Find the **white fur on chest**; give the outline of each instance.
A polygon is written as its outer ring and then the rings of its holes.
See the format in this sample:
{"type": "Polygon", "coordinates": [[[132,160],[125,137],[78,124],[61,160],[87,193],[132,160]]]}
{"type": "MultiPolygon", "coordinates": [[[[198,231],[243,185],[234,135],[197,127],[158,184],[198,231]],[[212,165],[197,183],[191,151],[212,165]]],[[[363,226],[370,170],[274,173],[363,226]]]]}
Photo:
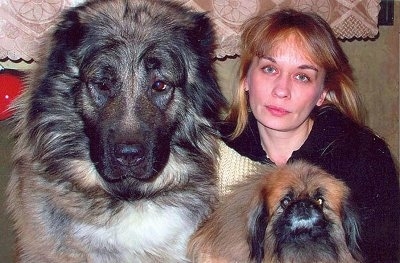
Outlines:
{"type": "Polygon", "coordinates": [[[185,259],[186,247],[189,237],[193,233],[195,226],[190,219],[186,217],[187,210],[175,207],[162,207],[150,202],[146,202],[139,206],[128,205],[118,216],[119,220],[115,221],[104,227],[100,227],[93,225],[85,225],[81,224],[74,229],[75,236],[94,258],[99,262],[113,262],[113,260],[101,260],[107,257],[116,257],[121,262],[140,262],[139,258],[146,258],[147,254],[156,255],[164,258],[168,255],[174,255],[178,258],[185,259]]]}

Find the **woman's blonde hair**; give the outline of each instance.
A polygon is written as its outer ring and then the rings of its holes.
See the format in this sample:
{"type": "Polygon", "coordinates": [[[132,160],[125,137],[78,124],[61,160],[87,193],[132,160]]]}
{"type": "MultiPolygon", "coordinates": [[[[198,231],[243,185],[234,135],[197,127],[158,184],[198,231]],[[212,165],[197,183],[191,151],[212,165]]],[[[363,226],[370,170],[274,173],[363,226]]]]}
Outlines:
{"type": "Polygon", "coordinates": [[[232,139],[238,136],[243,132],[248,120],[248,94],[242,86],[252,61],[254,57],[262,57],[270,51],[290,35],[296,35],[294,36],[303,42],[300,45],[305,48],[311,59],[317,64],[326,70],[326,74],[324,86],[327,92],[327,95],[323,105],[332,104],[336,106],[341,112],[359,124],[363,124],[364,120],[364,114],[362,109],[360,97],[355,87],[352,70],[349,64],[348,59],[339,44],[333,32],[328,23],[315,13],[304,13],[289,9],[285,9],[271,14],[263,14],[252,18],[245,22],[242,27],[240,63],[240,74],[239,85],[237,89],[227,116],[226,120],[232,122],[236,122],[236,128],[232,134],[232,139]]]}

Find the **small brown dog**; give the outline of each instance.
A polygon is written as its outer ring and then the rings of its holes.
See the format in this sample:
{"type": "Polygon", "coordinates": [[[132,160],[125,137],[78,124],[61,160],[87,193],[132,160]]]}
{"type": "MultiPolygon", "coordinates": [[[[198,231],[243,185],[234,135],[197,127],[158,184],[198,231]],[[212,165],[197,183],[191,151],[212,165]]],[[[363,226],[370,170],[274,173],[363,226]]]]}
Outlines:
{"type": "Polygon", "coordinates": [[[244,182],[235,186],[230,193],[226,195],[209,219],[192,238],[189,248],[189,256],[196,262],[294,262],[298,263],[323,262],[342,263],[361,262],[362,258],[357,241],[359,237],[359,228],[357,215],[349,202],[350,189],[343,183],[318,167],[302,162],[297,162],[277,168],[268,167],[259,174],[251,176],[244,182]]]}

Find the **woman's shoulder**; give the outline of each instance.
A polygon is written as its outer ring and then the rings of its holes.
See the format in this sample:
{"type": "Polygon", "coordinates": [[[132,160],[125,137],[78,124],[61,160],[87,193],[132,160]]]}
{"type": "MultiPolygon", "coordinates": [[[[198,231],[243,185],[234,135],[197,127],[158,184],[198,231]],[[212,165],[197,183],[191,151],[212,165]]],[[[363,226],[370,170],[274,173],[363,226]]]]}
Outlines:
{"type": "Polygon", "coordinates": [[[240,135],[234,138],[231,138],[231,134],[235,128],[235,123],[224,122],[220,124],[218,128],[222,136],[222,140],[224,141],[226,145],[233,149],[241,155],[246,156],[252,160],[258,162],[262,162],[265,158],[265,153],[261,146],[260,138],[256,120],[254,116],[250,113],[248,117],[248,122],[245,128],[240,135]]]}
{"type": "Polygon", "coordinates": [[[339,111],[333,108],[327,108],[320,112],[316,116],[314,126],[308,140],[296,154],[296,158],[304,158],[312,162],[321,166],[339,178],[343,179],[354,187],[358,187],[357,185],[369,184],[373,185],[376,180],[385,180],[397,177],[397,170],[396,165],[387,143],[368,127],[356,123],[352,121],[339,111]]]}
{"type": "Polygon", "coordinates": [[[366,126],[360,126],[355,129],[354,133],[349,135],[349,140],[354,140],[353,145],[359,146],[355,148],[361,152],[358,153],[362,154],[369,155],[377,161],[380,159],[379,156],[388,159],[392,162],[392,158],[389,146],[388,146],[387,142],[370,128],[366,126]]]}
{"type": "Polygon", "coordinates": [[[361,151],[375,152],[390,151],[385,140],[375,133],[372,129],[367,126],[356,123],[342,113],[337,109],[333,107],[325,107],[316,114],[315,121],[316,129],[322,138],[329,138],[334,142],[340,143],[342,147],[349,148],[354,150],[361,151]]]}
{"type": "MultiPolygon", "coordinates": [[[[380,137],[370,128],[356,123],[347,118],[336,109],[329,109],[317,116],[317,124],[319,124],[320,142],[316,136],[312,139],[318,143],[318,154],[313,155],[313,162],[322,166],[337,177],[344,180],[353,190],[358,189],[357,195],[365,195],[371,197],[374,191],[384,191],[383,189],[398,187],[398,175],[397,166],[394,160],[389,147],[384,139],[380,137]]],[[[398,192],[397,188],[392,190],[398,192]]]]}

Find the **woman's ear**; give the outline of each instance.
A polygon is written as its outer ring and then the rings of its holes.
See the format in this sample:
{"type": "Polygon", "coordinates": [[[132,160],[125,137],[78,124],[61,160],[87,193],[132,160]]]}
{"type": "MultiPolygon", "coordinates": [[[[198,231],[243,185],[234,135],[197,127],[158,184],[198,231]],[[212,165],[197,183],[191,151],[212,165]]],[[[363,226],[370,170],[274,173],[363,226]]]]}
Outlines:
{"type": "Polygon", "coordinates": [[[245,91],[249,91],[249,87],[247,77],[245,77],[242,82],[242,86],[245,91]]]}
{"type": "Polygon", "coordinates": [[[326,89],[323,89],[322,93],[321,93],[320,97],[317,102],[316,105],[317,106],[321,106],[325,100],[326,96],[328,92],[326,89]]]}

